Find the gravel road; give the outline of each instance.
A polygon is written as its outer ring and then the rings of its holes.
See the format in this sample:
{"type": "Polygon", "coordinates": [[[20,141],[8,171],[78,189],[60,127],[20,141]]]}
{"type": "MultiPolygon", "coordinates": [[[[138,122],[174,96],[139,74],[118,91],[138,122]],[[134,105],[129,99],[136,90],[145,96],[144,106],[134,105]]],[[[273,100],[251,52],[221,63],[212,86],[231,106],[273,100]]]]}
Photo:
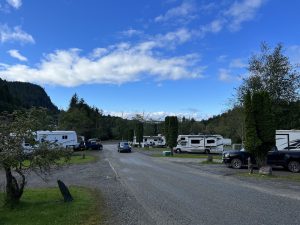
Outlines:
{"type": "MultiPolygon", "coordinates": [[[[300,190],[299,183],[273,183],[269,181],[249,181],[232,177],[232,170],[228,169],[221,165],[203,165],[188,163],[170,162],[162,158],[152,157],[136,152],[130,154],[117,152],[116,145],[106,144],[102,152],[93,152],[99,157],[99,161],[89,164],[71,166],[59,171],[54,172],[49,182],[45,183],[37,177],[32,175],[27,186],[33,187],[56,186],[56,179],[61,179],[68,185],[79,185],[99,189],[103,194],[109,214],[106,224],[118,225],[123,224],[150,225],[155,224],[160,225],[176,224],[180,225],[191,224],[199,225],[238,224],[247,225],[257,224],[300,225],[300,190]]],[[[4,185],[3,175],[0,170],[0,187],[4,185]]]]}

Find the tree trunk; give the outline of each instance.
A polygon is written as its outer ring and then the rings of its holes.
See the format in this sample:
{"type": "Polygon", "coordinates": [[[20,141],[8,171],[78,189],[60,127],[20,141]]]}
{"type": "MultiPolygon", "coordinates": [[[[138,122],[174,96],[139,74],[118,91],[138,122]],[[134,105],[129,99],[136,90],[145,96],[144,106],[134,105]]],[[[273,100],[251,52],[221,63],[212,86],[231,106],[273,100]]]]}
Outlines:
{"type": "Polygon", "coordinates": [[[19,185],[16,178],[14,177],[12,173],[11,168],[5,168],[6,178],[6,194],[5,205],[12,207],[17,204],[18,204],[21,197],[22,196],[25,184],[25,177],[23,173],[22,172],[18,170],[17,173],[21,176],[22,180],[21,179],[21,184],[19,185]]]}

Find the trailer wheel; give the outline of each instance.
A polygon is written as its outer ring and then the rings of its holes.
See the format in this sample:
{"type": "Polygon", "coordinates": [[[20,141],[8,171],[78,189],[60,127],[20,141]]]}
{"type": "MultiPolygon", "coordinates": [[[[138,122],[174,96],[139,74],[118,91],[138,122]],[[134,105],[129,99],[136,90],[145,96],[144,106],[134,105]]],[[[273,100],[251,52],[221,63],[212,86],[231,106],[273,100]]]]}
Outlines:
{"type": "Polygon", "coordinates": [[[242,166],[242,161],[240,159],[236,158],[235,158],[231,160],[231,167],[235,169],[240,169],[242,166]]]}
{"type": "Polygon", "coordinates": [[[178,154],[182,153],[181,149],[177,148],[179,149],[176,149],[176,153],[180,153],[178,154]]]}
{"type": "Polygon", "coordinates": [[[209,149],[205,149],[205,154],[210,154],[210,150],[209,149]]]}
{"type": "Polygon", "coordinates": [[[296,173],[300,171],[300,163],[297,161],[291,161],[288,163],[288,167],[289,171],[296,173]]]}

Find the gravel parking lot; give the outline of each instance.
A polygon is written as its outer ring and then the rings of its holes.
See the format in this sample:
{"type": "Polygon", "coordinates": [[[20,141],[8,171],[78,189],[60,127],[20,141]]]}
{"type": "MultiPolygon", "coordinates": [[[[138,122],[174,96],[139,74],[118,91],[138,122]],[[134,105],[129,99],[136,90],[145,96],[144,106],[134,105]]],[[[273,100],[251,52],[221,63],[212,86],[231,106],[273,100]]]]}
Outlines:
{"type": "MultiPolygon", "coordinates": [[[[58,171],[54,171],[47,184],[32,173],[27,183],[29,188],[57,186],[56,180],[61,179],[68,185],[86,186],[101,191],[105,200],[106,218],[105,224],[112,224],[116,225],[123,224],[164,224],[254,224],[299,224],[300,218],[296,212],[300,206],[300,186],[298,182],[275,179],[262,179],[239,176],[240,173],[247,173],[247,169],[235,170],[226,167],[222,164],[205,165],[198,162],[206,159],[196,159],[152,157],[135,151],[131,154],[117,153],[115,144],[106,144],[103,151],[90,152],[99,158],[97,162],[68,166],[58,171]],[[232,208],[238,208],[238,211],[233,211],[232,208]]],[[[274,174],[278,175],[299,176],[280,169],[275,169],[274,174]]],[[[0,187],[4,188],[4,173],[0,170],[0,187]]]]}
{"type": "MultiPolygon", "coordinates": [[[[122,185],[120,179],[116,178],[114,172],[105,158],[105,151],[95,151],[88,153],[98,156],[99,160],[97,162],[77,165],[72,165],[53,172],[47,183],[34,174],[30,175],[28,180],[27,187],[30,188],[53,187],[57,186],[56,180],[58,179],[62,180],[67,186],[73,185],[89,187],[101,191],[105,201],[106,210],[105,214],[106,218],[105,224],[112,224],[117,225],[126,224],[130,225],[143,224],[153,224],[151,219],[136,200],[134,196],[122,185]]],[[[4,172],[0,170],[0,188],[4,191],[5,183],[4,176],[5,176],[4,172]]]]}

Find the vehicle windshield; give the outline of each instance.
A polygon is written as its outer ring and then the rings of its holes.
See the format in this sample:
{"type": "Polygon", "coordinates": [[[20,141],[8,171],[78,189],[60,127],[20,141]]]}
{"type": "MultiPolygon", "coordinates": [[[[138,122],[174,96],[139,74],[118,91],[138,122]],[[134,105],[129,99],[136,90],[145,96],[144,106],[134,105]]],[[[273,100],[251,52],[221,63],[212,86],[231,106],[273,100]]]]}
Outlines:
{"type": "Polygon", "coordinates": [[[126,142],[124,142],[120,143],[120,145],[121,147],[128,146],[130,145],[126,142]]]}

